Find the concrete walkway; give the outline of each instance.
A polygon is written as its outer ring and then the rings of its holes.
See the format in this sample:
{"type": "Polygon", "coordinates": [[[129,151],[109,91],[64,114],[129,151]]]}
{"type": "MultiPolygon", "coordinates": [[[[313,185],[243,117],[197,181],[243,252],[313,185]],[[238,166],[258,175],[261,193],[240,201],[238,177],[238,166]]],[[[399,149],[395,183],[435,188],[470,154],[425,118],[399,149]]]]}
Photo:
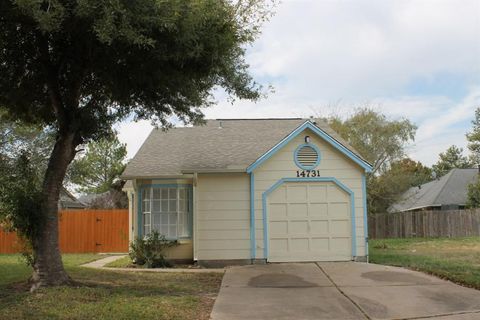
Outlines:
{"type": "Polygon", "coordinates": [[[112,256],[108,256],[104,258],[100,259],[81,265],[83,267],[94,268],[98,269],[100,268],[104,268],[105,265],[125,257],[127,255],[114,255],[112,256]]]}
{"type": "Polygon", "coordinates": [[[138,272],[143,272],[166,273],[224,273],[225,269],[221,268],[215,269],[185,268],[154,268],[150,269],[142,268],[122,268],[106,267],[104,266],[112,262],[121,259],[127,255],[115,255],[113,256],[109,256],[80,266],[84,267],[98,269],[113,271],[138,272]]]}
{"type": "Polygon", "coordinates": [[[404,269],[371,264],[346,262],[336,263],[272,264],[235,267],[228,269],[224,277],[219,295],[214,306],[211,316],[212,320],[261,319],[405,319],[471,320],[480,318],[480,291],[463,287],[425,274],[404,269]]]}

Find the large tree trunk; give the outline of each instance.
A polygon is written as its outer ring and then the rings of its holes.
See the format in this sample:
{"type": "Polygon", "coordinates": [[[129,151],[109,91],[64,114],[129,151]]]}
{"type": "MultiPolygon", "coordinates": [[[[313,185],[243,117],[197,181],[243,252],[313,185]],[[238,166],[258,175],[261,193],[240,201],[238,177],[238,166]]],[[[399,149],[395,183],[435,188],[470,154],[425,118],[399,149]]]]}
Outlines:
{"type": "Polygon", "coordinates": [[[74,133],[64,133],[59,136],[56,142],[49,161],[45,176],[42,190],[43,198],[43,202],[41,208],[44,221],[37,235],[32,242],[34,254],[34,262],[32,279],[33,283],[31,290],[34,290],[40,287],[57,285],[70,284],[71,280],[64,268],[59,248],[58,233],[58,205],[59,197],[63,182],[68,166],[75,156],[75,148],[79,143],[74,133]]]}

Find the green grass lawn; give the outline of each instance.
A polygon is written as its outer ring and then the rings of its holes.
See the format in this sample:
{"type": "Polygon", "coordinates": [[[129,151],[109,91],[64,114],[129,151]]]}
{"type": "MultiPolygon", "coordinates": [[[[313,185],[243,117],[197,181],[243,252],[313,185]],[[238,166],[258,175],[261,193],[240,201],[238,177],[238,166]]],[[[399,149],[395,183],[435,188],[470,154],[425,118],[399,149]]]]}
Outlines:
{"type": "Polygon", "coordinates": [[[126,256],[109,263],[105,265],[105,267],[120,268],[126,268],[131,266],[132,265],[132,261],[128,255],[126,256]]]}
{"type": "Polygon", "coordinates": [[[66,270],[76,282],[77,286],[40,289],[33,293],[28,293],[28,287],[25,283],[31,272],[20,260],[18,255],[0,255],[0,319],[133,319],[137,318],[146,319],[208,319],[216,295],[220,286],[222,274],[165,273],[136,273],[88,269],[78,265],[103,257],[96,255],[88,254],[84,255],[63,255],[66,270]]]}
{"type": "Polygon", "coordinates": [[[477,237],[451,239],[443,238],[432,238],[428,239],[422,238],[396,239],[374,240],[369,240],[370,256],[370,262],[380,264],[405,267],[425,272],[467,286],[480,289],[480,238],[477,237]]]}

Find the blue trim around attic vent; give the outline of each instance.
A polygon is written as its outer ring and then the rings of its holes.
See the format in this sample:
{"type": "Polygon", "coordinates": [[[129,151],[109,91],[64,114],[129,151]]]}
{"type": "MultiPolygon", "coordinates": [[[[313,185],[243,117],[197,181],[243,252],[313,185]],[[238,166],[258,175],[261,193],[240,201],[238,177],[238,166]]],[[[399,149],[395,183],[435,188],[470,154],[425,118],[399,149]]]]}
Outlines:
{"type": "Polygon", "coordinates": [[[340,152],[349,158],[365,170],[365,172],[372,172],[372,166],[366,162],[336,140],[315,125],[311,122],[307,120],[288,135],[277,144],[259,158],[246,169],[247,173],[250,173],[272,156],[279,150],[302,132],[307,128],[311,130],[317,135],[330,144],[340,152]]]}
{"type": "Polygon", "coordinates": [[[295,149],[294,154],[294,161],[297,166],[301,169],[306,170],[310,170],[314,169],[319,165],[321,158],[321,154],[319,148],[315,145],[311,143],[305,143],[300,145],[295,149]],[[312,149],[316,152],[317,156],[316,162],[312,165],[310,166],[302,165],[302,164],[298,157],[298,154],[302,148],[306,148],[304,147],[308,147],[312,149]]]}

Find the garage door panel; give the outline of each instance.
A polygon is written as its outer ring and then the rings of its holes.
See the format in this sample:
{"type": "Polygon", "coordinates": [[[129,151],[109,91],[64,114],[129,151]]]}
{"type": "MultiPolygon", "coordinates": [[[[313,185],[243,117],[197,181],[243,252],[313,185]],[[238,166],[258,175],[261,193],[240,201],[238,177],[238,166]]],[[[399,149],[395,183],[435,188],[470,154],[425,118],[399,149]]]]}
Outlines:
{"type": "Polygon", "coordinates": [[[345,201],[346,196],[347,196],[346,192],[338,188],[338,186],[334,185],[330,185],[328,189],[328,201],[331,202],[340,202],[345,201]]]}
{"type": "Polygon", "coordinates": [[[269,210],[270,208],[270,216],[272,220],[283,219],[285,219],[287,216],[287,204],[271,204],[269,210]]]}
{"type": "Polygon", "coordinates": [[[291,246],[291,250],[295,252],[308,252],[309,250],[309,239],[307,238],[292,238],[290,242],[291,246]]]}
{"type": "Polygon", "coordinates": [[[308,215],[308,204],[306,203],[289,203],[287,209],[287,213],[289,217],[304,217],[308,215]]]}
{"type": "Polygon", "coordinates": [[[327,186],[325,185],[310,185],[308,189],[308,198],[309,198],[311,202],[313,198],[315,201],[322,202],[326,202],[327,198],[327,186]]]}
{"type": "Polygon", "coordinates": [[[310,223],[310,230],[313,235],[323,235],[328,234],[329,230],[329,225],[328,220],[312,220],[310,223]]]}
{"type": "Polygon", "coordinates": [[[346,261],[351,259],[351,218],[350,195],[331,182],[311,182],[309,183],[286,183],[273,192],[267,199],[267,211],[269,222],[269,261],[279,262],[286,261],[346,261]]]}
{"type": "Polygon", "coordinates": [[[275,237],[280,235],[284,235],[288,234],[288,222],[286,221],[272,221],[270,224],[270,229],[269,231],[272,237],[275,237]]]}
{"type": "Polygon", "coordinates": [[[328,211],[329,215],[333,218],[342,218],[342,217],[350,219],[350,208],[349,203],[343,202],[345,203],[334,202],[333,203],[329,203],[328,207],[328,211]]]}
{"type": "Polygon", "coordinates": [[[311,244],[312,248],[315,248],[315,251],[320,252],[329,252],[329,238],[312,238],[311,240],[311,244]]]}
{"type": "Polygon", "coordinates": [[[307,200],[307,186],[305,185],[295,186],[297,185],[288,185],[287,190],[287,202],[292,203],[305,203],[307,200]]]}
{"type": "Polygon", "coordinates": [[[281,252],[288,251],[288,239],[284,238],[271,238],[270,241],[270,248],[272,252],[281,252]]]}
{"type": "Polygon", "coordinates": [[[349,253],[351,249],[350,250],[351,244],[351,239],[348,237],[335,237],[330,239],[330,246],[331,250],[336,252],[337,253],[349,253]]]}
{"type": "Polygon", "coordinates": [[[327,202],[323,203],[314,203],[310,202],[309,207],[309,215],[312,216],[323,216],[328,215],[328,204],[327,202]]]}
{"type": "Polygon", "coordinates": [[[270,203],[286,203],[286,186],[281,186],[273,193],[269,196],[269,199],[270,203]]]}
{"type": "Polygon", "coordinates": [[[289,226],[289,230],[288,230],[291,235],[299,234],[303,234],[304,235],[309,233],[309,224],[308,220],[303,220],[305,221],[290,221],[288,225],[289,226]]]}
{"type": "Polygon", "coordinates": [[[349,220],[331,220],[330,223],[332,230],[335,230],[335,234],[347,236],[349,235],[351,229],[349,220]]]}

